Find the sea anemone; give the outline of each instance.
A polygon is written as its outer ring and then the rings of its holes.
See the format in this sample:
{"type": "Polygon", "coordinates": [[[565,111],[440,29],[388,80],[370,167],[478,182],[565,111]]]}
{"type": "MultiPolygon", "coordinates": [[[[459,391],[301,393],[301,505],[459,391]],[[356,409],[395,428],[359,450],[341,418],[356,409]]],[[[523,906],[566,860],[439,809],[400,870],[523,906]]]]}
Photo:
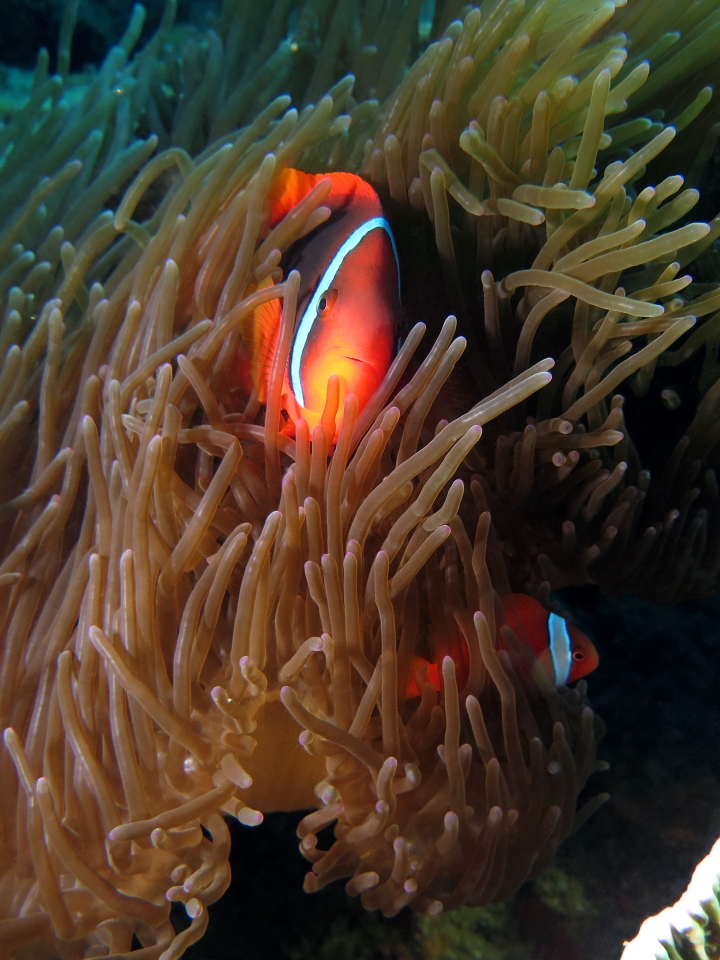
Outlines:
{"type": "MultiPolygon", "coordinates": [[[[299,825],[309,891],[342,876],[368,907],[392,915],[408,903],[426,912],[503,898],[546,862],[560,842],[605,796],[575,811],[603,728],[587,705],[585,684],[557,691],[496,612],[497,562],[489,560],[492,518],[512,581],[538,593],[565,582],[640,572],[653,534],[637,534],[647,479],[634,461],[615,388],[633,372],[646,384],[666,349],[716,306],[715,286],[685,303],[679,269],[710,249],[718,224],[677,225],[698,198],[674,176],[636,194],[632,185],[675,136],[658,118],[616,127],[614,153],[603,125],[647,80],[643,42],[659,57],[667,85],[708,52],[694,20],[677,56],[663,39],[674,4],[640,37],[627,68],[623,37],[607,34],[588,44],[614,13],[614,5],[543,1],[529,8],[503,1],[451,21],[438,9],[438,41],[424,48],[415,4],[368,5],[358,21],[352,5],[259,11],[228,2],[216,32],[170,44],[171,3],[157,37],[127,64],[142,26],[142,7],[78,102],[63,99],[74,5],[69,3],[55,77],[41,53],[30,99],[2,128],[0,279],[7,306],[0,338],[0,445],[6,466],[0,485],[3,499],[1,718],[4,731],[0,943],[7,956],[128,954],[170,960],[199,938],[229,881],[227,814],[252,827],[271,809],[315,809],[299,825]],[[295,320],[298,274],[281,271],[282,253],[326,216],[318,193],[264,235],[263,211],[274,176],[288,166],[359,169],[434,236],[446,295],[456,310],[422,353],[423,324],[411,327],[379,391],[362,411],[348,398],[335,444],[339,385],[331,378],[320,426],[282,432],[281,387],[295,320]],[[264,408],[239,390],[232,373],[247,316],[270,299],[283,299],[282,325],[264,408]],[[440,609],[455,622],[469,648],[470,676],[459,691],[452,658],[442,661],[442,692],[423,682],[420,699],[405,698],[411,656],[428,650],[428,624],[440,609]],[[169,920],[170,902],[182,902],[192,923],[177,935],[169,920]],[[463,364],[473,395],[463,409],[452,409],[463,364]],[[316,834],[335,822],[335,844],[321,851],[316,834]],[[356,65],[359,94],[383,99],[355,101],[346,62],[356,65]]],[[[665,539],[667,576],[680,594],[712,589],[720,563],[707,508],[677,499],[695,479],[686,457],[711,454],[715,446],[715,392],[710,385],[660,498],[689,526],[648,528],[665,539]]],[[[675,361],[712,339],[713,317],[680,345],[675,361]]],[[[675,121],[690,124],[708,99],[703,92],[675,121]]]]}
{"type": "Polygon", "coordinates": [[[720,922],[720,902],[717,897],[720,884],[720,841],[716,841],[709,853],[696,867],[686,890],[676,903],[644,921],[636,937],[624,945],[622,960],[675,960],[686,957],[692,960],[703,960],[717,953],[720,922]]]}
{"type": "MultiPolygon", "coordinates": [[[[475,9],[423,53],[381,113],[377,133],[366,149],[363,171],[395,200],[427,213],[432,224],[449,300],[470,343],[468,365],[480,389],[488,389],[527,368],[533,357],[549,352],[558,359],[552,384],[503,420],[494,450],[484,449],[478,477],[502,540],[515,586],[537,592],[543,581],[554,588],[591,581],[668,601],[715,592],[719,566],[714,471],[706,469],[703,489],[693,486],[703,466],[714,467],[717,369],[713,344],[718,301],[717,284],[696,285],[681,269],[711,251],[720,223],[684,223],[700,194],[677,174],[640,190],[635,184],[681,131],[698,120],[713,91],[706,86],[665,125],[663,109],[616,124],[614,117],[630,105],[654,103],[664,83],[648,78],[650,61],[660,60],[661,81],[688,76],[690,49],[701,56],[695,67],[711,66],[710,49],[698,31],[662,33],[676,22],[666,10],[650,30],[607,35],[613,4],[539,4],[528,11],[499,3],[487,20],[475,9]],[[630,377],[635,394],[647,394],[657,364],[675,367],[706,346],[700,389],[706,394],[659,478],[652,484],[627,433],[622,396],[612,393],[630,377]],[[699,320],[705,321],[675,352],[667,350],[699,320]],[[665,39],[643,59],[645,40],[665,39]]],[[[713,125],[688,179],[696,183],[720,129],[713,125]]],[[[636,25],[641,7],[650,22],[656,11],[630,4],[620,25],[636,25]]]]}

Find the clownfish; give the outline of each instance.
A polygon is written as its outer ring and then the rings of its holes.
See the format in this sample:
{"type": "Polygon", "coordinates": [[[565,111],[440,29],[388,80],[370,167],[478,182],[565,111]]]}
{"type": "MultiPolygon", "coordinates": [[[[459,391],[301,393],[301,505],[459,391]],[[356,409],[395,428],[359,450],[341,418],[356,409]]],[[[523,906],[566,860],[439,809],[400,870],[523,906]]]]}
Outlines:
{"type": "MultiPolygon", "coordinates": [[[[527,640],[545,672],[556,686],[562,686],[575,682],[595,670],[599,661],[597,650],[591,640],[581,631],[563,617],[546,609],[532,597],[522,594],[513,594],[501,598],[505,622],[521,640],[527,640]]],[[[469,675],[469,656],[466,644],[453,620],[449,623],[446,637],[436,645],[436,662],[432,663],[418,656],[412,658],[406,696],[409,700],[420,695],[416,677],[418,671],[427,671],[427,678],[439,693],[441,687],[441,664],[444,656],[450,655],[455,663],[458,688],[462,692],[469,675]]]]}
{"type": "MultiPolygon", "coordinates": [[[[340,411],[348,394],[356,395],[359,410],[363,409],[391,366],[400,321],[400,280],[398,256],[394,237],[375,190],[358,176],[347,173],[309,174],[287,167],[277,178],[269,194],[267,233],[323,179],[332,183],[324,204],[331,211],[327,220],[292,245],[281,260],[284,274],[295,268],[302,278],[297,302],[295,327],[283,389],[282,405],[293,423],[304,416],[311,430],[320,423],[325,404],[328,378],[335,373],[340,381],[340,411]]],[[[268,381],[278,338],[282,311],[281,303],[275,299],[254,310],[244,337],[255,394],[262,403],[266,401],[268,381]]]]}

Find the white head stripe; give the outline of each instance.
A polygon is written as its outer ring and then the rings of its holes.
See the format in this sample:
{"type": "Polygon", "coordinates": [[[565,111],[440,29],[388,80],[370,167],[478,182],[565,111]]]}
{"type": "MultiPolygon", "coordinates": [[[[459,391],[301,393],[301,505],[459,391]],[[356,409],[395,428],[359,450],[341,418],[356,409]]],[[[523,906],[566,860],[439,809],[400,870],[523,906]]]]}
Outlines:
{"type": "Polygon", "coordinates": [[[291,354],[290,371],[291,386],[296,399],[300,406],[304,407],[305,403],[300,374],[300,368],[303,352],[317,314],[318,305],[323,295],[333,282],[345,259],[350,252],[355,249],[366,235],[373,230],[382,229],[386,231],[391,242],[398,272],[398,293],[400,289],[399,282],[399,260],[393,235],[388,221],[380,216],[366,221],[356,228],[340,247],[322,276],[304,313],[296,332],[291,354]]]}
{"type": "Polygon", "coordinates": [[[548,620],[549,646],[555,674],[555,684],[558,686],[567,684],[572,662],[571,641],[565,619],[554,613],[549,613],[548,620]]]}

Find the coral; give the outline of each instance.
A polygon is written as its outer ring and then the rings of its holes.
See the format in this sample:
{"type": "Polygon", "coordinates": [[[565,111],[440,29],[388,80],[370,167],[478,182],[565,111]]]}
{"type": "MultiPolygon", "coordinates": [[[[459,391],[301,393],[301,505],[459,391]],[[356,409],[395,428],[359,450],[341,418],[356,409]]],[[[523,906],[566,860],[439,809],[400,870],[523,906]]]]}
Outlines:
{"type": "Polygon", "coordinates": [[[623,960],[680,960],[694,959],[706,960],[717,955],[720,944],[720,901],[717,896],[720,889],[720,841],[717,841],[706,857],[697,865],[687,889],[677,903],[644,921],[637,936],[625,945],[622,956],[623,960]]]}

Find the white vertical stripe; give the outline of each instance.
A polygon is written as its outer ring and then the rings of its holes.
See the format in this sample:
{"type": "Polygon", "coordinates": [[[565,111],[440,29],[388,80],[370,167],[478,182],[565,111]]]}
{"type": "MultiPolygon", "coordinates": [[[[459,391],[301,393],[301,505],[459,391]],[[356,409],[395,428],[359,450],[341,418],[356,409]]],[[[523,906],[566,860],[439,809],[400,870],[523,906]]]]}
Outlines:
{"type": "Polygon", "coordinates": [[[300,407],[305,407],[305,402],[300,373],[302,356],[314,322],[317,317],[318,304],[323,295],[332,284],[345,259],[350,252],[355,249],[366,235],[373,230],[382,229],[386,231],[390,239],[395,257],[398,276],[398,293],[400,289],[398,255],[393,235],[388,221],[381,217],[375,217],[366,221],[356,228],[340,247],[319,281],[297,329],[292,349],[290,367],[290,379],[293,392],[300,407]]]}
{"type": "Polygon", "coordinates": [[[566,685],[568,679],[572,661],[571,642],[565,619],[554,613],[550,613],[548,617],[549,646],[554,669],[556,686],[566,685]]]}

